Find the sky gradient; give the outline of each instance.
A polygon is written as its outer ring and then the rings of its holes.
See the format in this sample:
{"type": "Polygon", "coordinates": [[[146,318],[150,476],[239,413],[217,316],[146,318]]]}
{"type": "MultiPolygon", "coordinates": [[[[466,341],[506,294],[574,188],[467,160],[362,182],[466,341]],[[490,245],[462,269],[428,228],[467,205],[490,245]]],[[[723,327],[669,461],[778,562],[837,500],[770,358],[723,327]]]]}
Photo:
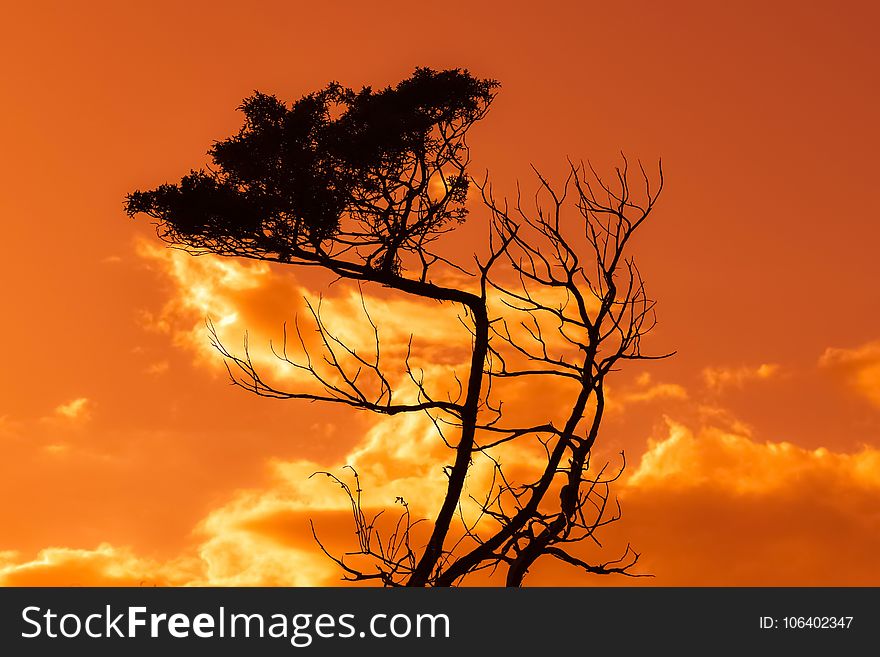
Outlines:
{"type": "MultiPolygon", "coordinates": [[[[618,490],[625,516],[609,533],[609,546],[633,542],[652,580],[577,580],[582,584],[735,585],[880,585],[880,348],[879,227],[874,201],[880,141],[876,3],[559,3],[555,9],[514,2],[496,6],[342,3],[303,7],[282,1],[244,10],[238,3],[24,3],[7,9],[0,34],[4,70],[0,264],[3,364],[0,368],[0,584],[333,584],[340,575],[317,551],[306,526],[309,518],[340,546],[352,532],[338,490],[307,475],[357,463],[379,507],[402,495],[432,509],[442,454],[418,420],[380,419],[312,404],[263,400],[230,386],[203,327],[206,315],[221,319],[222,336],[235,347],[248,330],[252,344],[265,345],[311,296],[325,290],[328,306],[342,321],[357,303],[349,288],[330,288],[320,276],[227,259],[193,258],[160,246],[148,222],[124,217],[124,194],[169,182],[206,163],[206,149],[241,125],[237,105],[256,88],[291,101],[334,80],[353,87],[395,84],[418,66],[466,68],[503,85],[489,115],[472,130],[473,172],[489,171],[497,194],[534,186],[530,165],[557,180],[572,157],[608,170],[622,151],[649,164],[662,157],[667,188],[633,249],[661,318],[650,347],[679,352],[666,362],[634,366],[610,381],[611,411],[600,443],[607,454],[627,451],[627,474],[618,490]]],[[[453,331],[414,301],[367,289],[391,343],[415,332],[429,354],[452,354],[453,331]]],[[[476,205],[464,230],[452,237],[454,248],[470,253],[485,236],[476,205]]],[[[527,584],[571,584],[571,572],[540,562],[527,584]]],[[[528,399],[553,399],[554,390],[542,390],[528,399]]]]}

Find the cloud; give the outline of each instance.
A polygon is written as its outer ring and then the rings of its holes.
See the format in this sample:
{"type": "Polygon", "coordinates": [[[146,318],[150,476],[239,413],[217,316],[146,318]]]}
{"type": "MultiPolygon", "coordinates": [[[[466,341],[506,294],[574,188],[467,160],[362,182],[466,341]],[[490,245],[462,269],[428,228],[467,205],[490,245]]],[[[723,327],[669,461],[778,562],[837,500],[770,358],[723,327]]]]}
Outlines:
{"type": "Polygon", "coordinates": [[[163,248],[144,241],[138,243],[136,249],[139,256],[160,270],[172,283],[172,293],[168,302],[157,312],[144,312],[143,319],[146,326],[152,330],[169,334],[177,345],[191,349],[204,360],[216,366],[220,364],[216,351],[212,349],[206,335],[205,320],[210,317],[221,333],[229,337],[231,327],[237,328],[236,342],[240,342],[242,332],[247,328],[260,336],[275,333],[287,311],[297,312],[303,309],[302,299],[305,292],[292,277],[272,276],[269,265],[264,262],[250,262],[210,255],[195,257],[178,250],[163,248]]]}
{"type": "Polygon", "coordinates": [[[841,482],[880,491],[880,450],[866,447],[860,452],[850,454],[832,452],[824,448],[808,450],[787,442],[758,443],[749,436],[710,426],[700,428],[697,434],[685,426],[667,418],[668,436],[660,441],[650,441],[638,467],[629,477],[628,486],[641,488],[660,486],[667,489],[714,487],[736,493],[771,493],[792,486],[837,484],[841,482]]]}
{"type": "Polygon", "coordinates": [[[452,452],[443,445],[431,423],[423,415],[406,415],[386,419],[375,424],[345,460],[330,467],[309,461],[273,461],[271,483],[266,488],[239,492],[226,504],[210,513],[199,526],[197,533],[205,538],[198,552],[206,567],[206,581],[228,585],[323,585],[338,582],[342,572],[320,550],[311,533],[310,521],[314,521],[317,535],[332,554],[339,555],[357,548],[350,500],[335,482],[315,472],[329,471],[355,487],[350,473],[343,465],[351,465],[359,473],[363,508],[372,516],[385,508],[389,518],[396,518],[401,508],[394,500],[405,496],[415,517],[432,516],[441,503],[445,482],[442,466],[452,452]]]}
{"type": "Polygon", "coordinates": [[[673,383],[655,383],[649,372],[643,372],[636,380],[636,385],[619,391],[613,390],[608,395],[611,408],[616,411],[622,410],[626,407],[634,403],[649,402],[661,400],[686,400],[689,396],[687,391],[683,386],[673,383]]]}
{"type": "MultiPolygon", "coordinates": [[[[610,555],[630,541],[642,554],[641,571],[657,575],[653,580],[601,580],[602,585],[880,585],[875,555],[880,548],[880,450],[868,447],[852,453],[803,448],[788,442],[760,442],[738,422],[713,424],[719,417],[707,414],[704,425],[690,426],[668,419],[663,437],[649,442],[645,452],[616,489],[623,505],[623,520],[606,528],[602,538],[610,555]]],[[[388,417],[377,422],[345,457],[330,466],[307,460],[271,461],[271,476],[264,486],[240,491],[205,516],[195,529],[196,547],[177,558],[164,562],[140,556],[129,548],[103,545],[95,549],[49,548],[30,560],[11,553],[0,554],[0,583],[12,585],[77,584],[137,585],[142,584],[324,586],[338,583],[342,573],[318,547],[311,534],[311,522],[329,553],[339,555],[357,549],[349,499],[332,480],[312,473],[327,470],[354,484],[342,465],[352,464],[360,475],[364,511],[370,516],[385,508],[379,524],[384,537],[400,511],[395,498],[405,496],[414,517],[433,517],[446,486],[442,467],[452,455],[422,415],[388,417]]],[[[540,461],[540,445],[524,444],[507,448],[499,457],[516,478],[540,461]]],[[[571,571],[545,559],[535,566],[528,584],[572,584],[571,571]]],[[[477,459],[469,476],[467,493],[477,494],[491,477],[487,464],[477,459]]]]}
{"type": "Polygon", "coordinates": [[[651,583],[659,585],[880,585],[880,575],[875,556],[880,546],[880,513],[876,512],[880,491],[880,450],[868,447],[853,453],[837,453],[824,448],[808,450],[789,443],[757,442],[751,436],[708,425],[693,429],[669,420],[667,437],[652,443],[620,491],[625,517],[614,530],[625,535],[643,553],[642,568],[658,576],[651,583]]]}
{"type": "Polygon", "coordinates": [[[749,383],[772,379],[780,373],[780,365],[771,363],[764,363],[757,366],[741,366],[736,368],[714,367],[707,367],[702,370],[703,379],[707,387],[714,392],[719,392],[728,388],[741,388],[749,383]]]}
{"type": "Polygon", "coordinates": [[[820,366],[835,374],[847,385],[874,405],[880,408],[880,340],[867,343],[859,347],[851,349],[841,348],[828,348],[819,359],[820,366]]]}
{"type": "MultiPolygon", "coordinates": [[[[292,536],[310,539],[308,518],[317,514],[305,512],[299,513],[281,509],[263,509],[264,515],[247,520],[246,512],[240,516],[227,511],[212,514],[204,527],[213,534],[199,547],[198,553],[203,567],[202,576],[192,583],[202,585],[237,586],[319,586],[337,584],[341,573],[330,560],[320,552],[317,545],[309,540],[288,543],[283,538],[292,536]]],[[[256,509],[250,509],[249,513],[256,514],[256,509]]]]}
{"type": "Polygon", "coordinates": [[[471,337],[458,318],[461,308],[407,295],[383,296],[382,289],[338,282],[322,297],[302,286],[289,267],[282,272],[272,270],[267,262],[250,262],[210,255],[195,257],[178,250],[161,248],[142,241],[137,247],[139,255],[160,270],[173,284],[171,299],[157,312],[144,312],[143,317],[146,327],[170,335],[175,344],[197,354],[197,361],[223,373],[222,356],[211,345],[204,321],[210,319],[222,344],[233,355],[245,357],[244,338],[253,364],[269,383],[285,391],[323,393],[323,388],[309,372],[277,357],[284,354],[295,363],[312,366],[325,380],[345,386],[343,378],[327,361],[337,361],[352,378],[360,370],[358,383],[368,391],[381,385],[377,376],[356,359],[354,353],[372,363],[378,355],[382,370],[401,397],[415,397],[416,389],[407,373],[407,358],[412,369],[445,366],[444,383],[437,392],[446,393],[448,384],[454,384],[453,369],[467,359],[471,337]],[[317,329],[316,312],[327,332],[322,336],[317,329]]]}
{"type": "Polygon", "coordinates": [[[69,402],[56,407],[55,412],[59,416],[73,420],[76,419],[82,419],[88,417],[88,411],[91,404],[90,400],[84,397],[80,397],[69,402]]]}
{"type": "Polygon", "coordinates": [[[165,563],[136,556],[130,548],[113,546],[105,543],[94,549],[75,549],[64,547],[53,547],[42,550],[32,560],[18,560],[19,555],[14,552],[0,553],[0,585],[7,586],[161,586],[185,584],[193,578],[192,564],[182,560],[176,560],[165,563]]]}
{"type": "MultiPolygon", "coordinates": [[[[874,448],[851,453],[804,449],[791,443],[758,442],[745,425],[718,412],[701,411],[692,427],[669,420],[664,438],[654,441],[617,489],[624,505],[624,520],[607,528],[610,543],[629,540],[642,552],[645,569],[657,574],[656,584],[824,584],[880,583],[874,555],[880,548],[880,519],[876,510],[880,486],[880,457],[874,448]]],[[[101,582],[161,582],[233,585],[321,585],[337,583],[342,573],[314,544],[309,520],[330,552],[339,555],[357,546],[349,500],[331,479],[310,476],[320,470],[347,477],[346,464],[359,472],[365,510],[393,522],[400,510],[395,498],[406,498],[414,517],[434,517],[445,489],[444,467],[453,455],[426,417],[411,415],[377,419],[348,453],[330,464],[307,460],[272,460],[270,478],[261,486],[235,492],[205,515],[195,529],[196,546],[180,558],[165,563],[137,555],[128,548],[105,545],[93,550],[50,548],[31,560],[7,554],[0,563],[1,581],[71,581],[75,575],[101,582]]],[[[274,274],[266,263],[249,263],[209,256],[195,258],[177,251],[141,246],[141,255],[157,265],[172,283],[172,300],[146,320],[213,368],[221,364],[205,337],[203,318],[209,314],[230,346],[249,330],[256,361],[285,383],[304,384],[260,345],[277,336],[282,323],[309,312],[302,297],[310,295],[294,276],[274,274]]],[[[370,350],[375,338],[363,315],[365,304],[380,333],[382,353],[397,386],[406,383],[401,366],[412,333],[418,337],[412,360],[440,390],[453,386],[451,372],[466,360],[470,337],[458,321],[456,308],[406,297],[386,297],[384,291],[340,286],[334,286],[320,304],[327,323],[346,342],[370,350]]],[[[515,378],[504,384],[506,417],[513,422],[546,421],[566,405],[567,387],[545,386],[538,391],[515,378]]],[[[643,375],[632,385],[609,391],[610,407],[689,400],[687,389],[643,375]]],[[[880,347],[827,351],[822,364],[844,370],[860,387],[875,381],[870,373],[880,361],[880,347]]],[[[777,376],[780,367],[765,363],[757,367],[705,368],[706,387],[716,392],[777,376]]],[[[517,480],[544,459],[539,441],[505,445],[498,453],[507,471],[517,480]]],[[[478,495],[491,479],[491,463],[477,457],[467,482],[467,494],[478,495]]],[[[535,567],[531,584],[571,582],[571,570],[556,581],[553,567],[535,567]]],[[[306,347],[320,347],[313,327],[303,323],[306,347]]],[[[619,585],[646,581],[614,580],[619,585]]]]}
{"type": "Polygon", "coordinates": [[[311,476],[318,471],[328,471],[350,480],[345,463],[356,467],[361,477],[364,507],[371,515],[387,508],[388,519],[395,518],[401,508],[394,500],[405,495],[416,517],[433,515],[439,505],[446,480],[441,467],[452,454],[439,438],[432,424],[422,415],[397,416],[377,422],[351,452],[331,466],[308,460],[270,461],[271,475],[263,487],[239,491],[209,512],[195,528],[196,547],[165,563],[138,555],[129,547],[104,544],[92,550],[72,547],[49,547],[30,559],[14,553],[0,554],[0,585],[137,585],[142,582],[163,585],[282,586],[328,585],[340,582],[341,570],[322,552],[312,537],[310,521],[314,521],[320,539],[334,555],[349,552],[357,547],[350,502],[339,486],[325,476],[311,476]]]}

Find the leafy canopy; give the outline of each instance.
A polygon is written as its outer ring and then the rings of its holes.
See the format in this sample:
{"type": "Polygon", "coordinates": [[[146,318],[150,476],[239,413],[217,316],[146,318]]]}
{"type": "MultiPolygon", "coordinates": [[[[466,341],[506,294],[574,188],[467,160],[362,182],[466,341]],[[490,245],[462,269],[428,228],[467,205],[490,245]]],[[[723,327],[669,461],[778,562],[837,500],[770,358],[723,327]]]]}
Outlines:
{"type": "Polygon", "coordinates": [[[412,76],[396,85],[376,91],[368,86],[356,92],[335,82],[288,105],[272,95],[256,92],[241,104],[245,124],[236,135],[215,143],[209,151],[214,166],[189,172],[178,184],[164,184],[153,190],[132,192],[125,201],[129,217],[142,212],[158,220],[159,236],[171,243],[222,254],[289,261],[298,258],[314,261],[345,256],[369,268],[400,273],[402,252],[419,253],[427,243],[465,217],[467,146],[464,138],[469,127],[484,116],[499,84],[493,80],[481,80],[460,69],[438,71],[419,67],[412,76]]]}

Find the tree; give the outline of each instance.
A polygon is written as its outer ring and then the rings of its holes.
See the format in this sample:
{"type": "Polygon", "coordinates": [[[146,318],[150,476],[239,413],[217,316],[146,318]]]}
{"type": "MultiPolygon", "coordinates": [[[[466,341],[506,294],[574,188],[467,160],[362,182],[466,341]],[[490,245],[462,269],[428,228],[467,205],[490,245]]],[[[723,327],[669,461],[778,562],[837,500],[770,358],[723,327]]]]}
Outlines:
{"type": "Polygon", "coordinates": [[[364,305],[364,319],[376,337],[371,355],[345,344],[324,321],[318,304],[309,306],[321,342],[320,354],[310,354],[298,326],[296,335],[305,360],[288,356],[287,336],[278,357],[311,376],[319,390],[282,391],[262,376],[247,353],[235,355],[212,333],[234,383],[258,395],[342,404],[380,414],[423,413],[452,452],[445,495],[424,544],[417,543],[407,503],[394,530],[384,541],[360,505],[360,486],[356,472],[354,489],[331,473],[351,499],[359,542],[357,553],[368,558],[369,568],[332,556],[349,580],[377,580],[388,586],[451,586],[480,570],[506,568],[506,584],[518,587],[537,559],[551,556],[593,574],[632,574],[639,555],[628,546],[617,560],[588,562],[574,546],[585,541],[597,543],[596,531],[621,517],[609,488],[624,468],[591,470],[590,459],[605,409],[604,382],[622,361],[655,358],[641,353],[641,338],[654,327],[654,302],[648,298],[639,271],[626,252],[633,234],[650,215],[662,188],[662,168],[655,186],[639,163],[640,190],[632,189],[627,159],[609,185],[589,166],[570,162],[567,180],[557,189],[538,172],[534,207],[497,201],[487,180],[475,181],[469,176],[468,130],[485,116],[499,86],[496,81],[475,78],[466,71],[420,69],[394,87],[356,91],[334,83],[289,105],[272,96],[256,93],[240,105],[246,121],[239,133],[212,146],[213,168],[191,172],[178,183],[129,194],[125,203],[128,216],[144,213],[155,220],[160,239],[196,254],[208,253],[322,268],[346,280],[383,286],[395,292],[462,307],[471,342],[468,375],[443,398],[432,391],[407,357],[405,371],[417,394],[403,398],[382,366],[378,326],[364,305]],[[500,393],[508,380],[542,385],[551,379],[571,397],[562,416],[539,422],[507,422],[500,393]],[[444,255],[435,242],[466,219],[466,197],[475,186],[486,209],[489,238],[484,254],[474,257],[474,270],[444,255]],[[498,452],[526,440],[541,445],[542,459],[533,479],[511,481],[498,452]],[[467,475],[478,457],[491,463],[492,480],[480,497],[464,492],[467,475]],[[440,284],[438,273],[457,271],[461,285],[440,284]],[[477,509],[469,518],[462,509],[466,503],[477,509]]]}

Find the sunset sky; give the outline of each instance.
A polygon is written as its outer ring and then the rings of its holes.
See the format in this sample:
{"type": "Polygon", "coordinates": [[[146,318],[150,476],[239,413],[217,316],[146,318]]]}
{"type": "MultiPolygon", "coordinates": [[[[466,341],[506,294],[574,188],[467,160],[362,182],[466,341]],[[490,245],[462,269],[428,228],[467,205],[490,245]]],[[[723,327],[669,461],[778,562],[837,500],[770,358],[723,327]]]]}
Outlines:
{"type": "MultiPolygon", "coordinates": [[[[333,544],[344,545],[351,531],[346,501],[330,483],[307,476],[353,463],[364,473],[371,504],[390,507],[400,494],[429,516],[436,505],[444,453],[418,418],[379,418],[315,404],[260,399],[232,386],[204,328],[206,315],[220,320],[223,338],[235,349],[247,330],[252,344],[266,346],[310,299],[323,292],[330,313],[345,319],[359,304],[351,289],[294,269],[211,257],[194,258],[162,246],[148,221],[127,219],[122,208],[126,193],[171,181],[207,163],[206,149],[241,126],[240,101],[257,89],[291,101],[334,80],[355,88],[395,84],[419,66],[464,69],[502,84],[490,113],[471,130],[472,172],[488,172],[499,195],[535,187],[530,164],[557,181],[570,157],[609,170],[623,152],[650,165],[662,158],[667,187],[633,248],[661,320],[648,345],[655,352],[678,350],[669,361],[632,365],[609,380],[610,411],[600,441],[607,454],[626,450],[628,469],[617,490],[625,515],[608,533],[609,550],[632,542],[652,580],[573,578],[574,571],[539,562],[526,584],[739,585],[880,585],[880,267],[876,197],[880,140],[880,59],[875,36],[880,10],[873,2],[377,3],[39,2],[10,4],[0,25],[3,62],[0,273],[2,295],[0,393],[0,585],[164,584],[323,585],[339,583],[340,572],[318,551],[307,528],[310,517],[333,544]]],[[[463,338],[430,307],[380,289],[363,289],[388,341],[402,345],[412,330],[427,350],[440,350],[463,338]]],[[[475,203],[465,229],[449,238],[460,253],[480,249],[485,216],[475,203]]],[[[527,403],[541,405],[556,392],[530,390],[527,403]]]]}

